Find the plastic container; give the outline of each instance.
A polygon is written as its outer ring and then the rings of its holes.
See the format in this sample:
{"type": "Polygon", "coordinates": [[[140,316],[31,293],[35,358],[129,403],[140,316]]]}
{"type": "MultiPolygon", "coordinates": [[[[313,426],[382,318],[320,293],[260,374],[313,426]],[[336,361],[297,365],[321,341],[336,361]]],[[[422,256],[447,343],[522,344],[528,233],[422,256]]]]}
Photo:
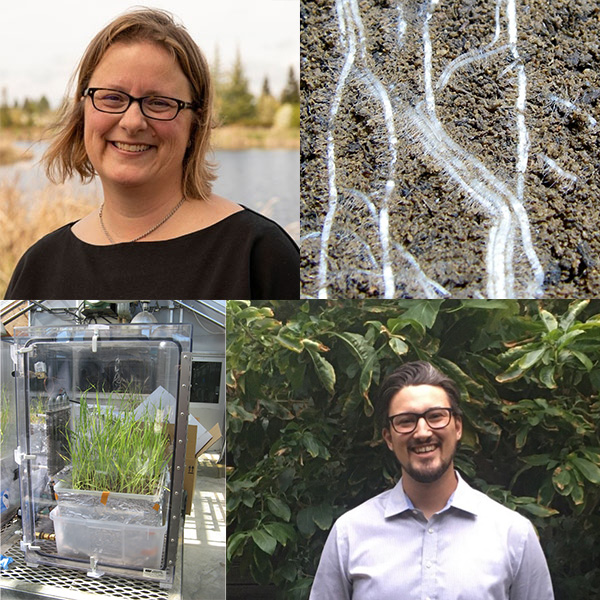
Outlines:
{"type": "Polygon", "coordinates": [[[86,558],[95,557],[100,564],[157,569],[161,568],[161,562],[167,526],[153,527],[145,525],[120,523],[67,516],[61,516],[61,506],[52,510],[49,515],[54,523],[58,555],[75,558],[86,558]]]}
{"type": "Polygon", "coordinates": [[[62,480],[56,483],[54,487],[55,496],[62,516],[96,520],[105,520],[128,524],[149,525],[157,527],[162,525],[163,519],[164,490],[168,485],[168,474],[165,470],[161,478],[161,482],[155,494],[151,495],[129,494],[125,493],[88,490],[76,490],[69,487],[71,480],[62,480]]]}

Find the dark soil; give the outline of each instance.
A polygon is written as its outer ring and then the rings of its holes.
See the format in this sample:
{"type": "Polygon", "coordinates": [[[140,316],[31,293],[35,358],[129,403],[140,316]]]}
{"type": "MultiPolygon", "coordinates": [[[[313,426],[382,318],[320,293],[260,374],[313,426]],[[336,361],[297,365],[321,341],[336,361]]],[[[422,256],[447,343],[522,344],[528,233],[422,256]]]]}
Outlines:
{"type": "MultiPolygon", "coordinates": [[[[593,0],[517,0],[518,49],[527,77],[526,123],[530,139],[524,197],[532,242],[545,274],[543,295],[552,298],[600,296],[600,138],[600,10],[593,0]],[[568,175],[549,167],[548,158],[568,175]]],[[[386,89],[394,109],[399,155],[393,175],[395,186],[390,201],[390,239],[396,247],[392,254],[397,297],[424,297],[424,291],[416,283],[415,270],[400,249],[410,252],[428,278],[440,284],[454,298],[486,296],[486,255],[490,218],[425,150],[401,116],[403,107],[414,106],[424,99],[423,27],[429,3],[394,0],[358,0],[367,46],[367,56],[355,58],[355,66],[366,65],[386,89]],[[398,5],[406,23],[401,45],[398,41],[398,5]]],[[[348,77],[333,128],[339,206],[329,242],[328,297],[375,297],[384,295],[382,279],[374,263],[380,264],[382,252],[378,228],[363,198],[380,207],[389,173],[390,153],[382,105],[369,90],[369,84],[356,70],[348,77]]],[[[331,105],[345,60],[334,0],[301,0],[301,57],[302,123],[301,158],[302,296],[317,297],[320,236],[329,200],[327,142],[331,105]]],[[[435,96],[437,114],[447,133],[511,188],[516,189],[516,79],[509,50],[459,69],[435,96]]],[[[493,40],[496,2],[476,0],[440,0],[429,23],[434,83],[452,60],[493,40]]],[[[527,297],[526,283],[532,274],[519,244],[513,261],[516,297],[527,297]]]]}

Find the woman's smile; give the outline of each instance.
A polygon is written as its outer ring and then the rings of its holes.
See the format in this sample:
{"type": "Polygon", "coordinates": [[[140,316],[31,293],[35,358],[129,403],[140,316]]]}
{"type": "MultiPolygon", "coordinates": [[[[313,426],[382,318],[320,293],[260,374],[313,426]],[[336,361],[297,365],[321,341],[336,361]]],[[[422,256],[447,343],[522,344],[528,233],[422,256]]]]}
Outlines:
{"type": "Polygon", "coordinates": [[[111,144],[120,151],[124,152],[127,154],[140,154],[156,147],[151,145],[140,143],[131,143],[112,141],[108,143],[111,144]]]}

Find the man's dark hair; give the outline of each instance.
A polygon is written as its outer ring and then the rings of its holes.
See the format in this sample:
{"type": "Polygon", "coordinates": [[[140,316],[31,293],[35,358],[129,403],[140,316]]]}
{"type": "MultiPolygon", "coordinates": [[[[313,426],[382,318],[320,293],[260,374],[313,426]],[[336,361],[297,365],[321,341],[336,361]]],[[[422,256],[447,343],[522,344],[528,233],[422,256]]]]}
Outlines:
{"type": "Polygon", "coordinates": [[[406,363],[393,371],[385,378],[381,385],[377,402],[377,418],[381,428],[389,428],[388,417],[389,405],[393,397],[402,389],[409,386],[428,385],[439,387],[445,391],[449,399],[451,407],[458,417],[462,414],[459,405],[459,392],[455,382],[428,362],[422,361],[414,361],[406,363]]]}

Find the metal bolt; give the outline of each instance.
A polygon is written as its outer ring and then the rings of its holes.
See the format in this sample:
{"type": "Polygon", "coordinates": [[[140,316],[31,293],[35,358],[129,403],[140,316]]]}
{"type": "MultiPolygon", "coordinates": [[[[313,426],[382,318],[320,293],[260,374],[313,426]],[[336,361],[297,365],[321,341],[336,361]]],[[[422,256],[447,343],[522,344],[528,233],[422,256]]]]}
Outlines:
{"type": "Polygon", "coordinates": [[[178,465],[176,468],[178,471],[181,470],[181,467],[178,465]]]}
{"type": "Polygon", "coordinates": [[[173,563],[173,562],[171,559],[169,562],[169,565],[172,565],[173,563]]]}
{"type": "Polygon", "coordinates": [[[170,541],[172,542],[170,543],[174,543],[175,541],[175,540],[173,537],[170,541]]]}
{"type": "Polygon", "coordinates": [[[177,519],[177,515],[173,515],[172,519],[175,520],[177,519]]]}
{"type": "Polygon", "coordinates": [[[176,491],[174,492],[175,496],[178,496],[180,494],[178,493],[180,492],[176,491]]]}

